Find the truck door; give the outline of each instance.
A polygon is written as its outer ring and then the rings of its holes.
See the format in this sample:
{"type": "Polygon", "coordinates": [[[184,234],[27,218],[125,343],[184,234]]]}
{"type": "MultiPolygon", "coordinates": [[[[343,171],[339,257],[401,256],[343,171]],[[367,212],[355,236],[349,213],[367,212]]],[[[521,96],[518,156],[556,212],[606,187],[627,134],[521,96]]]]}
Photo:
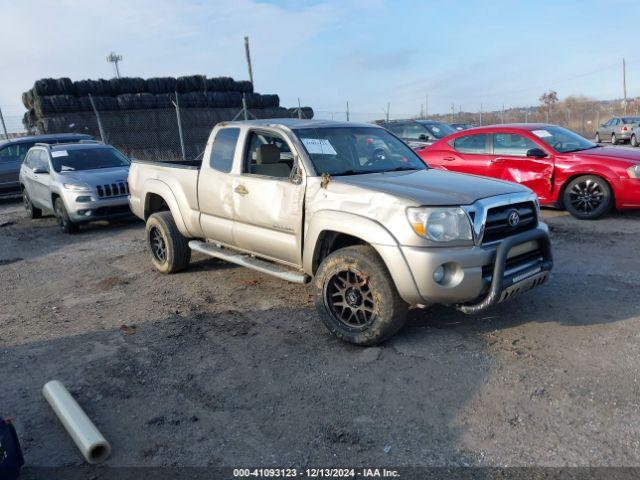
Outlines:
{"type": "Polygon", "coordinates": [[[234,215],[233,180],[234,176],[231,172],[233,168],[237,145],[240,132],[240,128],[224,128],[217,131],[210,150],[210,158],[204,158],[198,180],[198,198],[201,227],[206,238],[228,244],[233,244],[233,219],[234,215]]]}
{"type": "Polygon", "coordinates": [[[304,193],[305,189],[304,176],[297,174],[296,155],[292,146],[280,134],[267,130],[255,129],[248,132],[241,174],[235,177],[233,187],[234,209],[234,241],[239,248],[296,266],[302,265],[302,217],[304,193]]]}
{"type": "Polygon", "coordinates": [[[548,151],[539,144],[521,134],[513,133],[494,133],[493,138],[493,159],[494,163],[501,165],[502,179],[522,184],[532,189],[538,196],[543,203],[551,200],[551,190],[554,167],[554,160],[550,154],[543,158],[527,156],[527,152],[533,149],[544,150],[548,155],[548,151]]]}

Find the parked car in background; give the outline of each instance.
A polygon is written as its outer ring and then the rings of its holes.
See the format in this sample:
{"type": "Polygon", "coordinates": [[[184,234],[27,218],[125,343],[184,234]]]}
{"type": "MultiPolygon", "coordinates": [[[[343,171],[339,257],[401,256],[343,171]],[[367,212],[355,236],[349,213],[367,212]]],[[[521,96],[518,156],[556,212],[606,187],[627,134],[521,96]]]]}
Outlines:
{"type": "Polygon", "coordinates": [[[610,142],[614,145],[620,143],[630,141],[632,134],[632,130],[640,125],[640,117],[636,116],[623,116],[621,117],[613,117],[607,122],[599,126],[596,132],[595,140],[597,143],[606,142],[610,142]]]}
{"type": "Polygon", "coordinates": [[[25,208],[30,219],[38,218],[45,212],[53,212],[62,230],[66,233],[76,232],[79,224],[93,221],[120,218],[131,214],[128,204],[128,188],[127,179],[130,163],[129,159],[114,147],[97,142],[78,142],[76,143],[51,145],[43,143],[37,143],[29,150],[21,167],[19,179],[25,208]]]}
{"type": "Polygon", "coordinates": [[[93,136],[82,134],[54,134],[52,135],[41,135],[20,137],[0,142],[0,198],[20,195],[20,191],[19,174],[21,165],[29,149],[37,142],[52,144],[77,142],[81,140],[92,140],[93,136]]]}
{"type": "Polygon", "coordinates": [[[630,142],[631,146],[636,147],[640,146],[640,126],[636,126],[632,131],[631,133],[630,142]]]}
{"type": "Polygon", "coordinates": [[[380,343],[403,326],[409,305],[454,304],[465,313],[475,313],[538,286],[547,279],[552,263],[547,225],[539,221],[536,195],[521,185],[428,169],[411,148],[384,129],[370,124],[342,123],[316,120],[272,119],[266,120],[218,123],[212,132],[201,162],[149,162],[134,160],[129,173],[131,210],[147,223],[147,243],[152,264],[161,273],[173,273],[188,267],[192,250],[298,283],[313,283],[316,311],[331,333],[348,342],[364,345],[380,343]]]}
{"type": "Polygon", "coordinates": [[[582,219],[597,219],[614,207],[621,210],[640,208],[640,152],[627,149],[600,146],[571,131],[554,125],[540,124],[514,124],[479,127],[457,133],[417,152],[430,167],[512,181],[527,186],[535,192],[543,205],[552,205],[564,208],[575,217],[582,219]]]}
{"type": "Polygon", "coordinates": [[[475,125],[470,123],[453,123],[449,124],[454,130],[459,131],[460,131],[475,127],[475,125]]]}
{"type": "Polygon", "coordinates": [[[396,120],[380,124],[407,143],[411,148],[416,149],[423,148],[455,132],[452,127],[442,122],[430,120],[396,120]]]}

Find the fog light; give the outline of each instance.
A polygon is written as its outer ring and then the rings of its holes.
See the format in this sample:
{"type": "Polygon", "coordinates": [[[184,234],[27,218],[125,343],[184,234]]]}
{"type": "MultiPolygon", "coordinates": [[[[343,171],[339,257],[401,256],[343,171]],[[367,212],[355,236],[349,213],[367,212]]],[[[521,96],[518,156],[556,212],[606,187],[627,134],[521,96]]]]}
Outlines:
{"type": "Polygon", "coordinates": [[[80,203],[84,203],[92,201],[90,196],[79,196],[76,198],[76,202],[80,203]]]}
{"type": "Polygon", "coordinates": [[[433,278],[435,282],[441,284],[444,278],[445,273],[444,269],[445,268],[441,265],[434,270],[433,274],[433,278]]]}

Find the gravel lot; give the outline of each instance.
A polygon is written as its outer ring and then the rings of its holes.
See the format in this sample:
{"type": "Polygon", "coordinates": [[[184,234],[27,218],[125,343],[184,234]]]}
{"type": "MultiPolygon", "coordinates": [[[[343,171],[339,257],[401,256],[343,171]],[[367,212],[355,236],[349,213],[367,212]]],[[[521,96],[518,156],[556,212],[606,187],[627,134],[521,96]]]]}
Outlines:
{"type": "Polygon", "coordinates": [[[113,449],[108,466],[284,466],[599,465],[640,465],[640,298],[639,213],[615,214],[596,222],[579,222],[560,212],[546,210],[557,263],[551,280],[542,287],[473,318],[442,307],[412,312],[408,327],[381,347],[363,349],[342,343],[329,336],[314,312],[309,289],[216,261],[196,256],[187,272],[166,277],[153,272],[145,250],[142,222],[94,225],[73,236],[60,234],[52,217],[32,222],[24,218],[20,203],[0,202],[0,359],[3,369],[0,396],[1,415],[13,417],[23,445],[28,466],[68,466],[81,464],[83,460],[39,392],[46,381],[55,378],[64,382],[110,441],[113,449]]]}

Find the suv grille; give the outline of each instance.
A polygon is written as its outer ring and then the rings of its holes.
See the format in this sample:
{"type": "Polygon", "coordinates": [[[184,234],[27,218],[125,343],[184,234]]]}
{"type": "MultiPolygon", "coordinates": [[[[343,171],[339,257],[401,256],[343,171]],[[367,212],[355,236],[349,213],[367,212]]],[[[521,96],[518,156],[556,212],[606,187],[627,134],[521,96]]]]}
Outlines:
{"type": "Polygon", "coordinates": [[[516,233],[522,232],[536,227],[537,222],[536,208],[534,202],[525,202],[515,204],[500,206],[489,209],[487,216],[483,239],[483,243],[488,243],[501,240],[516,233]],[[513,210],[517,211],[519,218],[517,225],[513,226],[509,223],[509,218],[513,210]]]}
{"type": "Polygon", "coordinates": [[[100,198],[120,196],[129,195],[128,182],[118,182],[111,184],[100,185],[96,186],[98,195],[100,198]]]}

